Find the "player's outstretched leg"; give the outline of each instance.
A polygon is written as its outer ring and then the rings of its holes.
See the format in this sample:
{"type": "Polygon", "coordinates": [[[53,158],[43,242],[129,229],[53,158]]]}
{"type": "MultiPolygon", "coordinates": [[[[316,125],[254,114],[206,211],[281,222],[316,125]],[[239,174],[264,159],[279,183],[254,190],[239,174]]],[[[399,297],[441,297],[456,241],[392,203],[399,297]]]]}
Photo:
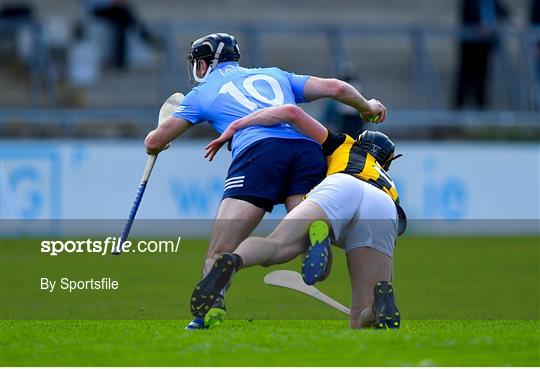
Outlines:
{"type": "Polygon", "coordinates": [[[400,314],[395,302],[394,289],[392,283],[385,281],[379,281],[374,288],[374,301],[372,306],[376,321],[373,326],[377,329],[398,329],[400,326],[400,314]]]}
{"type": "MultiPolygon", "coordinates": [[[[226,198],[221,202],[216,220],[212,228],[210,240],[210,244],[205,265],[203,269],[203,278],[211,270],[216,255],[222,253],[233,252],[236,248],[252,231],[257,225],[264,215],[264,209],[258,207],[248,202],[231,198],[226,198]]],[[[185,328],[189,330],[204,329],[223,323],[226,312],[224,296],[225,289],[220,292],[220,296],[208,311],[205,318],[194,318],[185,328]]]]}
{"type": "MultiPolygon", "coordinates": [[[[221,296],[221,292],[230,281],[234,273],[241,265],[241,259],[236,255],[227,253],[217,255],[216,259],[210,271],[197,285],[193,291],[190,303],[191,313],[195,318],[204,319],[205,322],[211,318],[217,323],[213,325],[219,324],[219,320],[209,314],[215,303],[221,296]]],[[[220,314],[217,310],[215,313],[220,314]]]]}
{"type": "Polygon", "coordinates": [[[318,281],[325,279],[331,262],[331,251],[329,237],[329,227],[325,221],[317,220],[310,225],[309,232],[310,246],[307,251],[302,266],[302,276],[305,283],[309,285],[313,285],[318,281]]]}

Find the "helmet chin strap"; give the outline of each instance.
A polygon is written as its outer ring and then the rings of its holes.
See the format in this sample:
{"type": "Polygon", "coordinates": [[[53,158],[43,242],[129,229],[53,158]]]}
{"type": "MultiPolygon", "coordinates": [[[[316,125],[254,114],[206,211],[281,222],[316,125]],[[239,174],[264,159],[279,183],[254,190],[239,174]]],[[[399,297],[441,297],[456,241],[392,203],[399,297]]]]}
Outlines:
{"type": "MultiPolygon", "coordinates": [[[[399,155],[395,155],[388,160],[383,166],[383,168],[388,168],[389,168],[391,163],[395,160],[403,156],[402,154],[397,154],[399,155]]],[[[384,169],[386,170],[388,169],[384,169]]]]}
{"type": "Polygon", "coordinates": [[[214,69],[216,68],[219,61],[220,55],[224,47],[225,46],[223,42],[220,42],[215,53],[215,55],[213,61],[211,65],[211,68],[214,69]]]}
{"type": "Polygon", "coordinates": [[[224,43],[220,42],[214,56],[213,60],[211,64],[202,78],[197,77],[197,63],[194,63],[192,73],[195,81],[199,83],[201,83],[207,76],[210,72],[216,68],[219,61],[219,58],[222,51],[224,47],[224,43]]]}

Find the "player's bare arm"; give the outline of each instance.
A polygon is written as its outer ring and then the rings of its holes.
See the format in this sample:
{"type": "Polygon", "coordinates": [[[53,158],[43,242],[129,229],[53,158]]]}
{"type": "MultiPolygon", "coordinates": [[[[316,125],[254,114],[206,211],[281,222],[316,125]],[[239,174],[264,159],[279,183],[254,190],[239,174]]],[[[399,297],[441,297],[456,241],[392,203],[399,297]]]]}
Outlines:
{"type": "Polygon", "coordinates": [[[379,123],[385,121],[387,114],[387,108],[379,101],[375,99],[366,99],[358,90],[348,83],[337,79],[331,79],[315,77],[311,76],[306,82],[304,89],[304,96],[309,101],[313,101],[322,98],[332,98],[356,109],[361,114],[362,118],[368,121],[379,123]]]}
{"type": "Polygon", "coordinates": [[[191,123],[184,119],[172,116],[170,116],[161,124],[156,129],[149,132],[145,140],[145,146],[148,154],[157,154],[168,147],[171,142],[192,127],[191,123]]]}
{"type": "Polygon", "coordinates": [[[278,106],[263,109],[255,112],[243,118],[239,119],[234,122],[225,130],[221,136],[211,142],[205,147],[206,151],[205,157],[211,161],[221,146],[233,136],[236,131],[254,125],[266,125],[271,126],[283,122],[287,122],[293,125],[299,131],[309,137],[320,143],[324,142],[328,134],[328,130],[317,120],[309,115],[301,108],[295,105],[289,104],[278,106]]]}

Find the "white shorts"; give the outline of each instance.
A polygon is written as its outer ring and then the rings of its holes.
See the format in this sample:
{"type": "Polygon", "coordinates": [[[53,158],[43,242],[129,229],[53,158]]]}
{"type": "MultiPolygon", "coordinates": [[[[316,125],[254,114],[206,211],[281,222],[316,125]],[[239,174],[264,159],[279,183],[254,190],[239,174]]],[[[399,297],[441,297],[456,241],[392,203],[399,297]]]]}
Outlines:
{"type": "Polygon", "coordinates": [[[346,252],[359,247],[371,247],[392,257],[397,235],[398,225],[396,205],[389,195],[372,185],[347,174],[337,173],[327,177],[308,194],[306,201],[313,201],[321,207],[330,221],[336,246],[344,248],[346,252]]]}

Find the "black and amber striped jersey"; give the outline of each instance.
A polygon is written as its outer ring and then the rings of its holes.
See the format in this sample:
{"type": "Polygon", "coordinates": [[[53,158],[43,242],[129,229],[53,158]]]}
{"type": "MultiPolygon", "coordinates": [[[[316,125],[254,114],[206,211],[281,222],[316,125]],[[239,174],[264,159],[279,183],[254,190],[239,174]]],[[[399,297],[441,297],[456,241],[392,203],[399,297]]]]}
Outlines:
{"type": "Polygon", "coordinates": [[[394,183],[388,174],[376,160],[373,156],[364,149],[350,136],[342,133],[338,134],[328,130],[328,135],[322,146],[323,152],[327,159],[328,168],[326,176],[336,173],[344,173],[352,175],[363,181],[367,182],[384,191],[397,203],[399,203],[398,193],[394,183]]]}

